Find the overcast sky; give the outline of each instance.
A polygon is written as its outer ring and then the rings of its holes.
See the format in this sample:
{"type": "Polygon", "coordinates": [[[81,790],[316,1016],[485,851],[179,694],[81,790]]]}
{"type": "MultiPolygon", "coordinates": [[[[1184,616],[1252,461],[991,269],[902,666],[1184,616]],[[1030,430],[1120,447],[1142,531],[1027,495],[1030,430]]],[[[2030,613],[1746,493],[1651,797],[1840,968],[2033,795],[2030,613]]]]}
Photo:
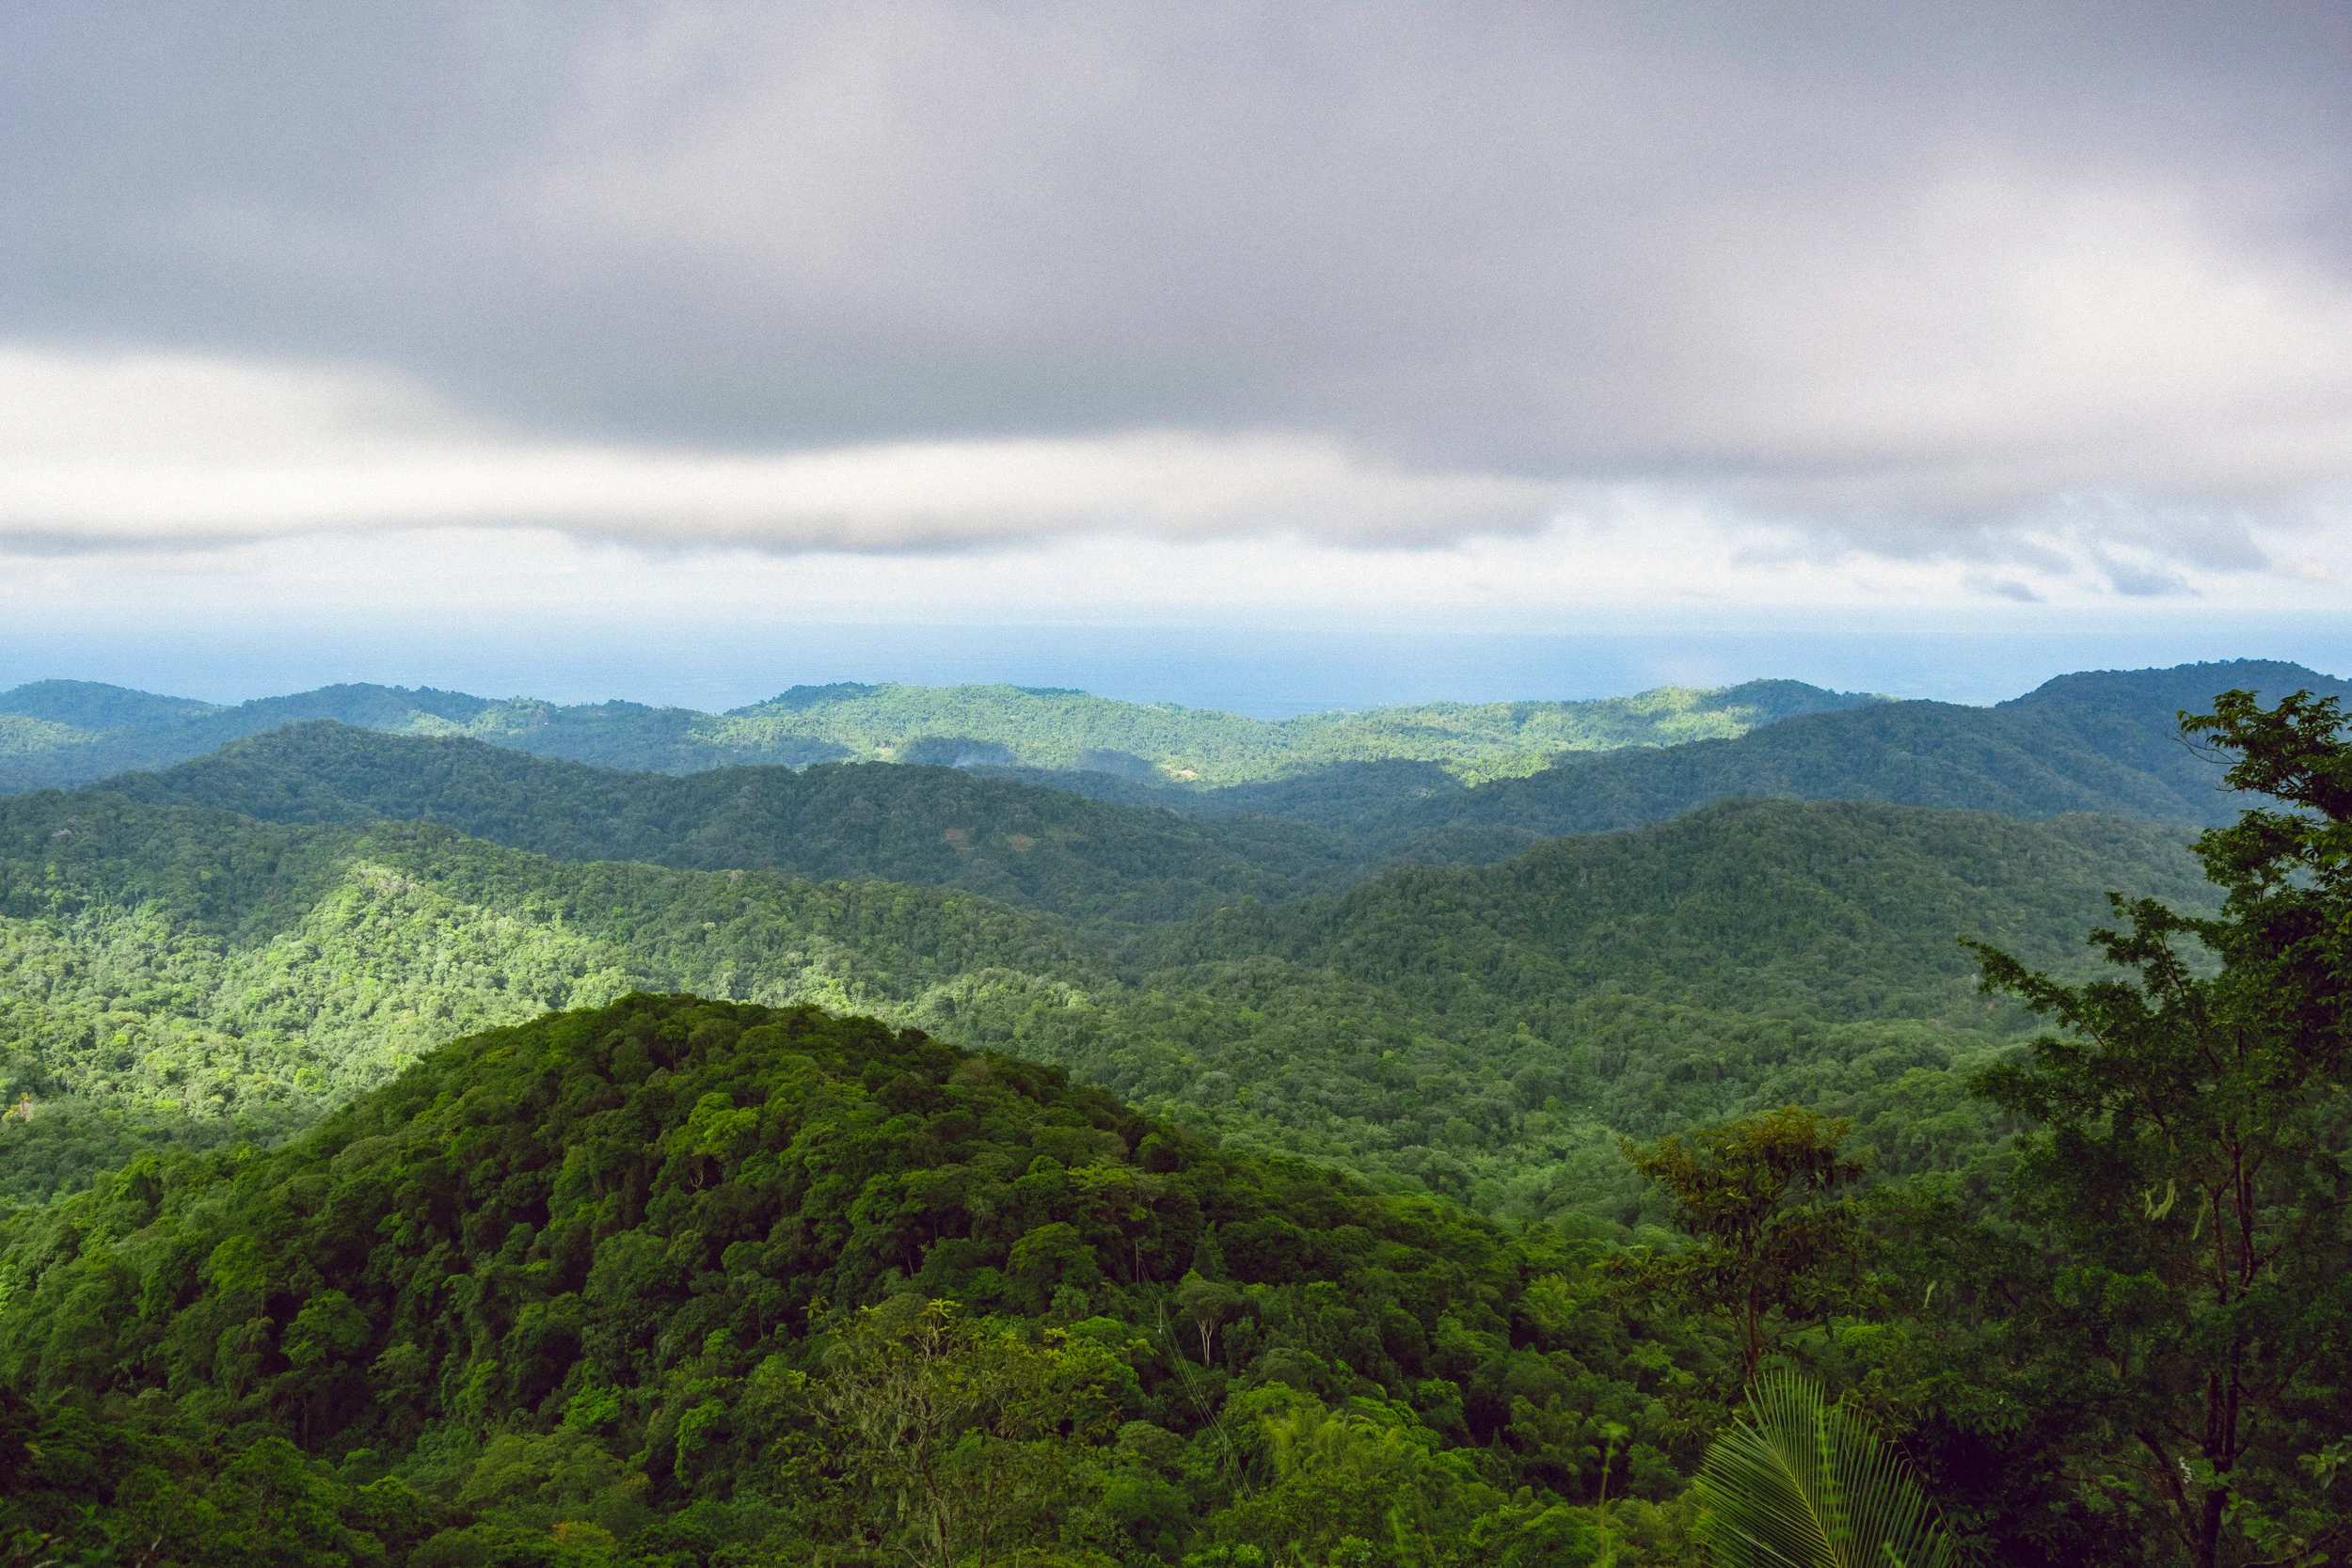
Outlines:
{"type": "Polygon", "coordinates": [[[1005,618],[1073,604],[1170,615],[1237,604],[1454,606],[1538,620],[1586,605],[2342,607],[2352,587],[2352,8],[2335,4],[1573,5],[151,5],[17,4],[0,15],[0,614],[306,594],[358,607],[581,595],[1005,618]]]}

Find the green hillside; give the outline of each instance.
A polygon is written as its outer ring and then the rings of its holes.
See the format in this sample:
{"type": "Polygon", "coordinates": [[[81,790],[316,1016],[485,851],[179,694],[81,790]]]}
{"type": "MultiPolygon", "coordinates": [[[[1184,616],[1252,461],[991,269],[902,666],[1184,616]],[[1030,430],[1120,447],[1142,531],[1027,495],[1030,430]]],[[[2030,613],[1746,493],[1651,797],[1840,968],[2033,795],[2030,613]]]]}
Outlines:
{"type": "Polygon", "coordinates": [[[1245,1145],[1298,1149],[1520,1218],[1576,1214],[1638,1222],[1613,1133],[1653,1134],[1794,1101],[1853,1117],[1896,1168],[1950,1167],[1989,1136],[1982,1116],[1964,1110],[1957,1071],[2017,1037],[2021,1015],[1979,991],[1962,935],[1986,939],[2065,973],[2087,969],[2081,933],[2106,916],[2106,891],[2162,896],[2194,909],[2211,901],[2180,832],[2112,819],[2075,817],[2031,825],[1983,815],[1838,803],[1730,802],[1639,832],[1561,840],[1495,867],[1397,870],[1345,894],[1277,908],[1233,908],[1137,939],[1121,956],[1130,985],[1122,1005],[1039,1014],[1015,1037],[973,1037],[1055,1060],[1141,1104],[1245,1145]]]}
{"type": "Polygon", "coordinates": [[[943,768],[880,765],[722,768],[683,776],[613,770],[526,755],[469,739],[397,737],[317,721],[255,736],[160,773],[124,775],[101,787],[145,802],[225,809],[276,823],[426,820],[500,844],[566,860],[631,860],[688,869],[776,870],[821,879],[875,879],[965,889],[1083,923],[1134,924],[1171,920],[1247,898],[1276,900],[1331,886],[1348,877],[1358,860],[1347,844],[1307,824],[1257,816],[1213,819],[1094,801],[1069,793],[943,768]]]}
{"type": "Polygon", "coordinates": [[[729,734],[804,737],[846,746],[853,755],[937,762],[1083,769],[1214,785],[1273,778],[1333,765],[1395,759],[1436,763],[1470,780],[1532,772],[1563,752],[1662,745],[1737,734],[1795,715],[1868,703],[1865,696],[1831,692],[1792,681],[1758,681],[1710,692],[1670,687],[1634,696],[1578,702],[1448,703],[1311,715],[1272,722],[1167,705],[1120,704],[1081,692],[1003,687],[929,689],[890,685],[801,688],[727,716],[729,734]]]}
{"type": "Polygon", "coordinates": [[[1742,797],[1861,800],[1997,812],[2028,819],[2095,811],[2201,828],[2231,820],[2239,807],[2220,788],[2220,765],[2182,740],[2177,714],[2205,710],[2221,690],[2245,688],[2275,698],[2296,690],[2352,697],[2352,684],[2291,665],[2249,660],[2153,671],[2073,674],[1992,709],[1910,701],[1797,717],[1738,737],[1670,748],[1572,757],[1537,775],[1401,801],[1361,827],[1372,844],[1436,861],[1497,858],[1550,836],[1613,831],[1665,819],[1714,800],[1742,797]]]}
{"type": "Polygon", "coordinates": [[[635,863],[557,863],[420,824],[292,829],[215,812],[145,806],[102,793],[22,796],[0,806],[0,1096],[32,1101],[0,1125],[0,1195],[34,1198],[72,1184],[130,1148],[162,1141],[265,1136],[307,1122],[436,1045],[469,1030],[653,988],[914,1013],[939,985],[995,972],[1086,977],[1094,960],[1057,926],[987,899],[881,882],[818,884],[768,873],[680,873],[635,863]]]}
{"type": "Polygon", "coordinates": [[[960,1544],[980,1518],[1020,1560],[1114,1564],[1220,1548],[1235,1563],[1343,1547],[1345,1537],[1418,1539],[1410,1561],[1468,1562],[1533,1529],[1537,1544],[1679,1539],[1708,1405],[1693,1376],[1721,1357],[1704,1328],[1641,1332],[1569,1280],[1557,1242],[1520,1241],[1428,1202],[1388,1198],[1322,1172],[1209,1149],[1045,1069],[825,1014],[638,997],[481,1036],[437,1053],[278,1152],[142,1160],[85,1198],[0,1227],[0,1443],[15,1443],[0,1523],[99,1546],[146,1529],[169,1560],[460,1563],[878,1561],[939,1516],[960,1544]],[[959,1502],[907,1517],[904,1488],[959,1502]],[[1618,1519],[1592,1511],[1612,1469],[1618,1519]],[[1336,1475],[1297,1449],[1348,1454],[1336,1475]]]}
{"type": "MultiPolygon", "coordinates": [[[[550,860],[415,823],[283,824],[90,790],[0,801],[0,1007],[6,1007],[5,1097],[34,1096],[31,1118],[0,1121],[0,1191],[43,1196],[146,1142],[262,1134],[300,1123],[454,1034],[646,988],[858,1008],[956,1040],[1049,1061],[1240,1146],[1300,1151],[1398,1185],[1442,1191],[1496,1212],[1637,1219],[1609,1133],[1649,1131],[1792,1097],[1870,1110],[1902,1094],[1957,1095],[1947,1069],[2013,1034],[2014,1017],[1973,994],[1956,933],[1991,933],[2041,962],[2072,963],[2108,887],[2195,896],[2177,837],[2166,830],[2087,818],[2042,824],[1890,808],[1790,803],[1731,805],[1643,832],[1558,844],[1505,866],[1461,872],[1398,871],[1336,898],[1231,908],[1108,947],[1061,923],[957,889],[550,860]]],[[[1948,1164],[1975,1132],[1902,1157],[1948,1164]]],[[[875,769],[919,783],[929,769],[875,769]]]]}
{"type": "Polygon", "coordinates": [[[768,702],[723,715],[619,702],[565,706],[527,699],[494,701],[453,692],[353,685],[219,707],[90,683],[45,680],[0,694],[0,790],[71,785],[128,770],[159,768],[291,722],[322,719],[398,735],[469,737],[524,752],[612,768],[677,773],[750,764],[801,767],[834,759],[1083,769],[1202,786],[1272,778],[1342,763],[1402,758],[1429,761],[1469,780],[1530,772],[1561,752],[1665,744],[1737,734],[1795,715],[1869,701],[1787,681],[1761,681],[1713,692],[1675,689],[1588,702],[1445,703],[1265,721],[1213,711],[1120,702],[1076,692],[994,686],[939,688],[846,685],[793,689],[768,702]]]}

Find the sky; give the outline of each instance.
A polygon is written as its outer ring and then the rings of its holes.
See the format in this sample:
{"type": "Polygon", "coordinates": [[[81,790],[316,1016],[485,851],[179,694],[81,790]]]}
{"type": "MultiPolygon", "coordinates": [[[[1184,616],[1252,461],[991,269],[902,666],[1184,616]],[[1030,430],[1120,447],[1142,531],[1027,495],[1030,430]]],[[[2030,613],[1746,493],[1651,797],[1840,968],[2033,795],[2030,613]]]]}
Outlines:
{"type": "Polygon", "coordinates": [[[1326,654],[1397,637],[1783,639],[1790,664],[1809,640],[1983,635],[2206,656],[2346,646],[2352,550],[2352,9],[2321,4],[1588,5],[475,4],[13,6],[0,26],[0,677],[110,673],[183,690],[330,670],[404,679],[464,646],[531,690],[532,655],[629,695],[691,677],[694,632],[892,674],[963,627],[1060,627],[1064,683],[1084,685],[1124,637],[1177,646],[1323,636],[1326,654]]]}

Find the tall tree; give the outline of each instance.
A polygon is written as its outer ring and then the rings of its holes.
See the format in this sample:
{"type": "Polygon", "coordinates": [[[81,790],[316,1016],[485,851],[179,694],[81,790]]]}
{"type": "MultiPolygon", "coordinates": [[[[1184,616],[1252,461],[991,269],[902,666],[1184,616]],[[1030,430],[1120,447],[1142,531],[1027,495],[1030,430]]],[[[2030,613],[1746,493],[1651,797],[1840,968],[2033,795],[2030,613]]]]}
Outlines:
{"type": "Polygon", "coordinates": [[[1793,1106],[1643,1145],[1621,1142],[1629,1163],[1667,1191],[1676,1225],[1693,1238],[1692,1246],[1633,1263],[1631,1273],[1655,1291],[1726,1317],[1734,1329],[1745,1382],[1754,1380],[1765,1356],[1780,1348],[1790,1326],[1823,1317],[1837,1298],[1837,1275],[1858,1257],[1862,1235],[1848,1204],[1831,1196],[1863,1174],[1865,1162],[1837,1153],[1850,1124],[1793,1106]]]}
{"type": "Polygon", "coordinates": [[[1979,1076],[1977,1092],[2040,1126],[2021,1147],[2014,1209],[2058,1252],[2044,1354],[2102,1373],[2106,1456],[2123,1465],[2190,1562],[2304,1561],[2352,1534],[2318,1496],[2310,1458],[2352,1423],[2345,1323],[2352,1322],[2352,1101],[2347,1101],[2346,982],[2352,964],[2352,755],[2335,703],[2296,695],[2265,711],[2249,692],[2229,692],[2184,727],[2238,753],[2226,782],[2276,800],[2199,840],[2196,851],[2227,897],[2219,916],[2191,918],[2153,900],[2114,901],[2121,925],[2090,939],[2119,973],[2080,985],[2061,984],[1987,946],[1978,948],[1985,979],[2059,1024],[2017,1059],[1979,1076]]]}

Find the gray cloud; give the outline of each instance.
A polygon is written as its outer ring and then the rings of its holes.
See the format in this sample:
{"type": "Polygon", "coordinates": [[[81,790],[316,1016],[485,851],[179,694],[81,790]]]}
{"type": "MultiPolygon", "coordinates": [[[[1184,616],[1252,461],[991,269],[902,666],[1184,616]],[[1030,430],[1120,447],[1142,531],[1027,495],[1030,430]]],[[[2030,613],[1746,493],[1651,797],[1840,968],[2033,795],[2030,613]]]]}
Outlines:
{"type": "MultiPolygon", "coordinates": [[[[2002,4],[1895,12],[1873,7],[685,6],[15,7],[0,21],[1,337],[64,349],[107,346],[382,368],[520,441],[769,454],[877,443],[1070,440],[1146,431],[1329,443],[1378,467],[1513,484],[1661,483],[1820,528],[1830,546],[1998,560],[2066,506],[2071,529],[2137,553],[2106,569],[2121,593],[2178,580],[2162,561],[2257,571],[2263,557],[2231,517],[2296,500],[2352,469],[2351,22],[2340,8],[2002,4]]],[[[1378,537],[1450,537],[1483,523],[1455,487],[1422,518],[1382,518],[1378,537]]]]}

